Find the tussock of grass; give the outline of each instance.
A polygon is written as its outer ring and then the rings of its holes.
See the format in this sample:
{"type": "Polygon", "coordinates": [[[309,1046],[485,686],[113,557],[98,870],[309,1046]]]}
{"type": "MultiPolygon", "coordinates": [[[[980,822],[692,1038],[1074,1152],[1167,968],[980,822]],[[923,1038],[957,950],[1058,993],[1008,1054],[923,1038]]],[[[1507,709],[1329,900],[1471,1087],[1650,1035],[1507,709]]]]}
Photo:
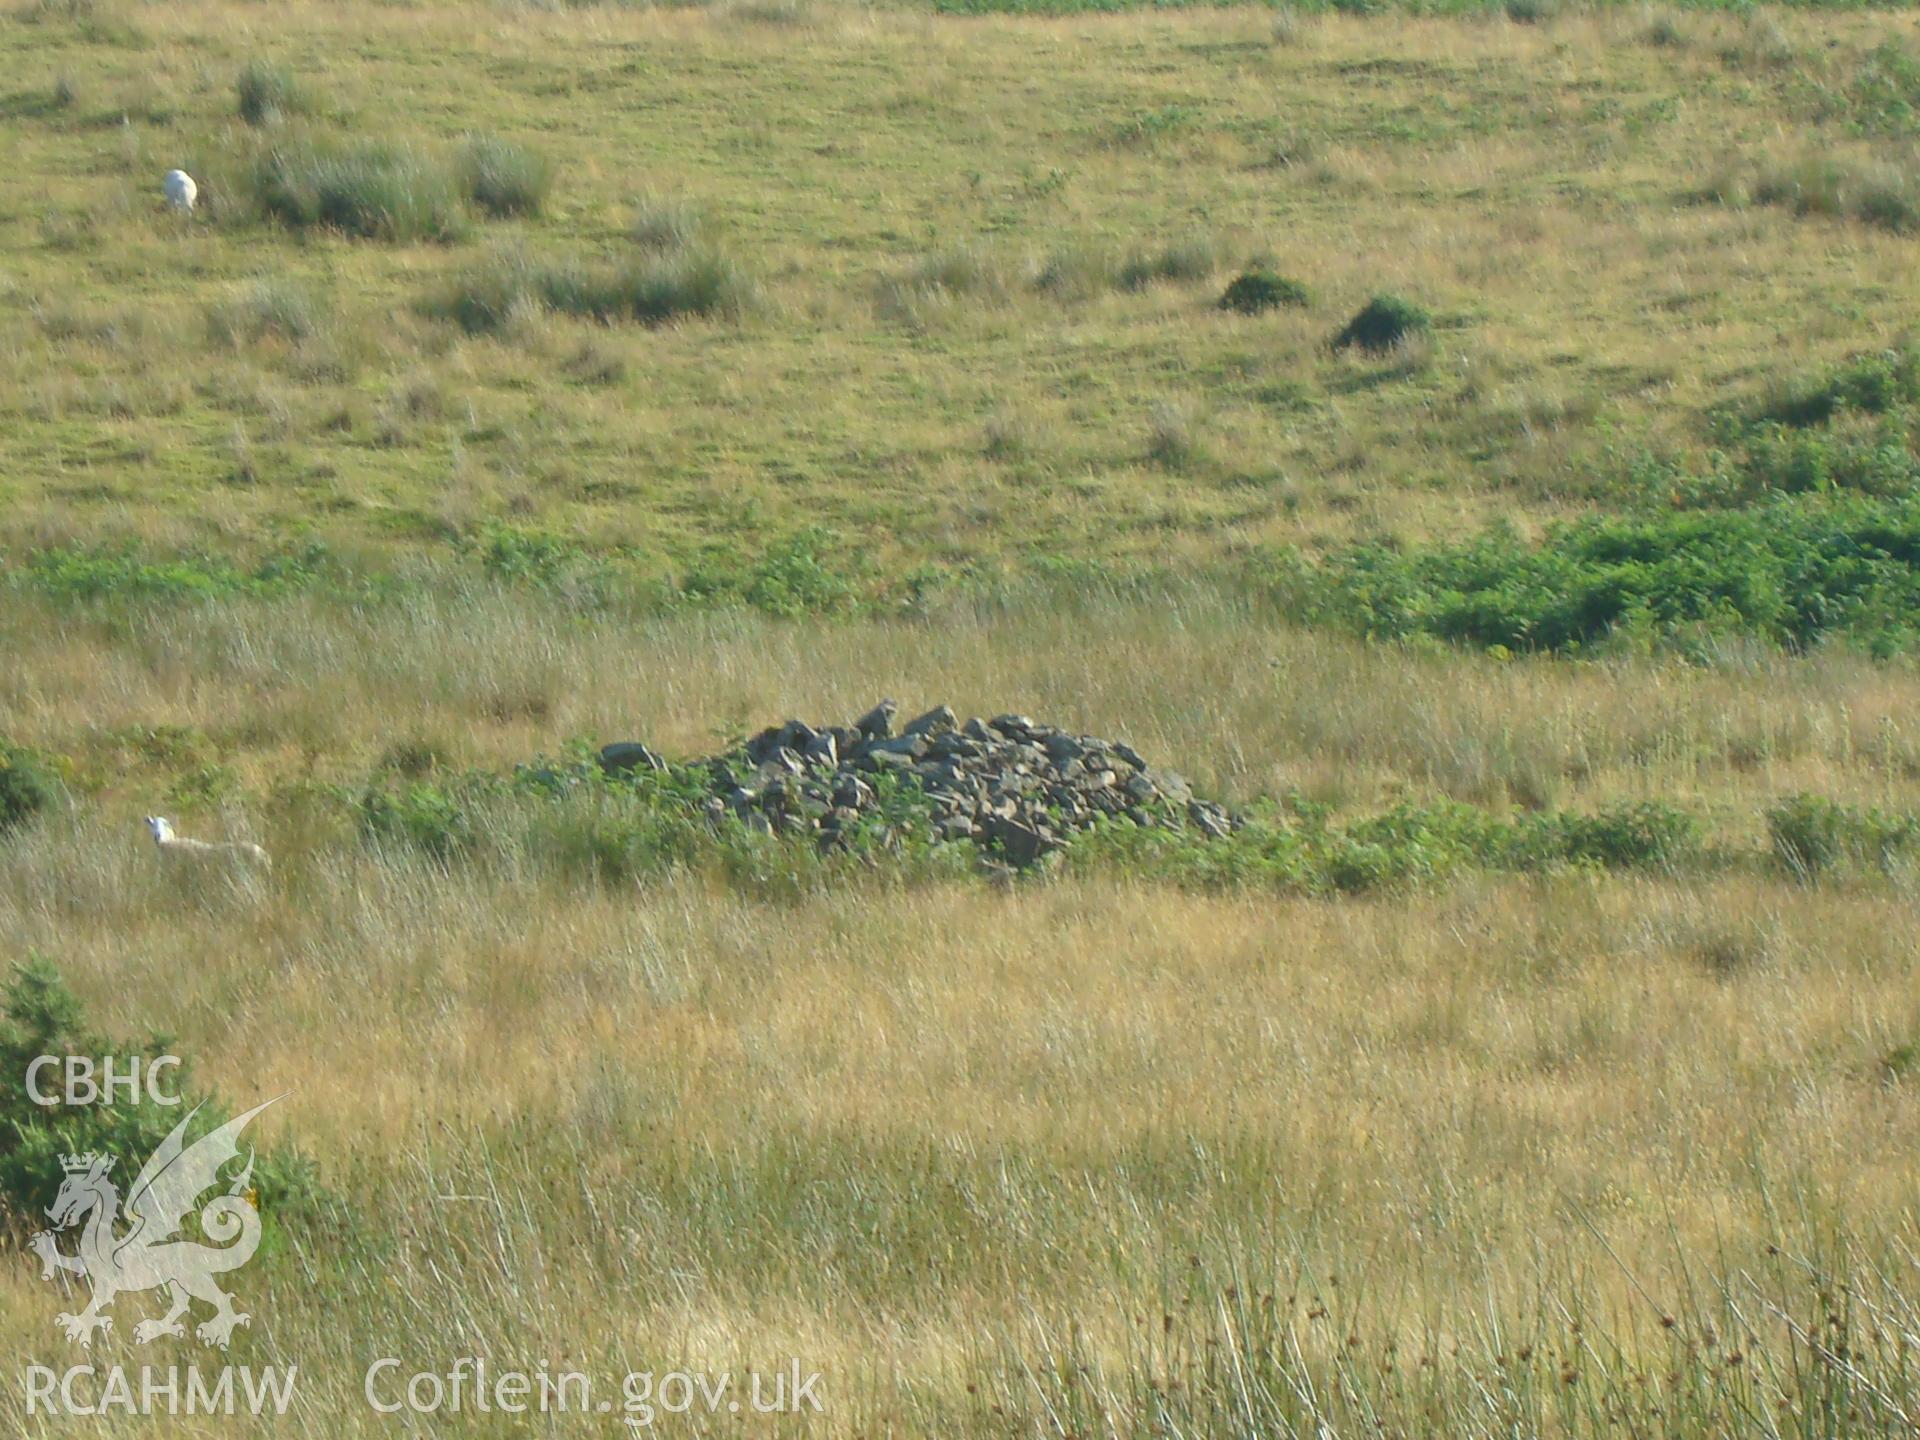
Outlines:
{"type": "Polygon", "coordinates": [[[1117,282],[1119,268],[1110,252],[1098,246],[1072,245],[1059,248],[1050,254],[1033,275],[1034,289],[1061,301],[1086,300],[1112,289],[1117,282]]]}
{"type": "Polygon", "coordinates": [[[944,297],[1004,300],[1012,288],[1008,270],[999,257],[981,245],[960,245],[924,257],[908,271],[900,284],[913,292],[944,297]]]}
{"type": "Polygon", "coordinates": [[[312,290],[298,283],[276,278],[263,278],[252,283],[238,294],[208,306],[207,329],[212,343],[230,349],[271,336],[290,341],[308,340],[319,333],[325,316],[324,303],[312,290]]]}
{"type": "Polygon", "coordinates": [[[636,201],[634,217],[630,233],[636,244],[650,250],[671,252],[691,250],[709,239],[708,223],[703,211],[690,202],[647,192],[636,201]]]}
{"type": "Polygon", "coordinates": [[[253,60],[242,69],[237,84],[237,114],[250,125],[263,126],[279,122],[306,108],[306,103],[290,69],[253,60]]]}
{"type": "Polygon", "coordinates": [[[1214,240],[1204,235],[1192,235],[1151,251],[1135,251],[1121,265],[1115,278],[1122,289],[1137,290],[1158,282],[1197,282],[1210,279],[1222,263],[1220,248],[1214,240]]]}
{"type": "Polygon", "coordinates": [[[1171,471],[1180,472],[1193,468],[1205,459],[1205,452],[1199,437],[1197,417],[1188,406],[1161,400],[1151,408],[1148,420],[1147,458],[1155,464],[1171,471]]]}
{"type": "Polygon", "coordinates": [[[1753,198],[1757,203],[1781,206],[1799,215],[1815,214],[1832,218],[1849,218],[1902,235],[1920,231],[1920,183],[1910,166],[1881,162],[1849,161],[1830,156],[1809,156],[1789,165],[1764,169],[1753,182],[1753,198]]]}
{"type": "Polygon", "coordinates": [[[548,158],[534,150],[485,135],[475,135],[467,138],[456,164],[464,194],[480,210],[493,217],[537,216],[542,211],[554,179],[554,166],[548,158]]]}
{"type": "Polygon", "coordinates": [[[683,319],[737,319],[754,303],[755,287],[731,259],[718,250],[698,249],[643,256],[614,266],[538,260],[521,253],[503,254],[458,281],[448,293],[426,305],[429,313],[456,321],[471,334],[508,330],[519,318],[549,312],[612,323],[664,324],[683,319]]]}
{"type": "Polygon", "coordinates": [[[375,143],[340,143],[311,140],[276,146],[260,156],[245,179],[252,203],[260,214],[296,230],[329,230],[356,237],[394,242],[452,242],[464,237],[470,228],[462,186],[446,163],[414,148],[375,143]]]}

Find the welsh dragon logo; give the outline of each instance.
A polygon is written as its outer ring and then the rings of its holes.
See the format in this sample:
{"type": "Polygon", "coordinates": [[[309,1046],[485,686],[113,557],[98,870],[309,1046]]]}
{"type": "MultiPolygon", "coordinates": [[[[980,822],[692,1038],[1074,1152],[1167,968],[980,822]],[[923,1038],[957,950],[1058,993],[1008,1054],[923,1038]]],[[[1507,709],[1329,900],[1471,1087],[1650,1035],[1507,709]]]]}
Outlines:
{"type": "Polygon", "coordinates": [[[113,1318],[103,1312],[118,1295],[165,1287],[170,1307],[164,1316],[139,1322],[132,1331],[138,1344],[186,1333],[182,1320],[194,1298],[214,1306],[215,1314],[195,1327],[197,1336],[207,1344],[227,1348],[235,1328],[251,1320],[215,1282],[215,1277],[242,1267],[254,1254],[261,1238],[261,1221],[249,1195],[254,1155],[199,1212],[199,1226],[212,1245],[182,1238],[181,1230],[203,1194],[220,1184],[219,1171],[239,1156],[238,1136],[248,1123],[275,1101],[267,1101],[188,1145],[183,1137],[198,1108],[188,1114],[159,1145],[140,1170],[124,1202],[110,1177],[115,1157],[92,1152],[60,1157],[65,1178],[48,1214],[53,1226],[32,1236],[31,1247],[43,1263],[43,1280],[65,1272],[85,1277],[92,1289],[92,1302],[78,1314],[61,1313],[56,1320],[68,1339],[89,1347],[96,1332],[110,1330],[113,1318]],[[80,1225],[77,1254],[63,1254],[58,1247],[58,1233],[80,1225]]]}

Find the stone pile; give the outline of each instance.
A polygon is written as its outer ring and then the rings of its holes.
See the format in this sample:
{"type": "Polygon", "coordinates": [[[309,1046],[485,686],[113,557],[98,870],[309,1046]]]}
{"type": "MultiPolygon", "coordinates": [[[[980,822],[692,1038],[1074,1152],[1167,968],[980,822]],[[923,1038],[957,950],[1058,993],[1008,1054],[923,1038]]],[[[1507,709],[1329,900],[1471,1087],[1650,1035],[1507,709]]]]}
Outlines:
{"type": "MultiPolygon", "coordinates": [[[[1103,818],[1124,816],[1141,825],[1191,829],[1215,839],[1229,834],[1236,822],[1220,805],[1194,797],[1186,781],[1175,772],[1151,767],[1131,746],[1042,725],[1020,714],[962,721],[944,704],[909,721],[895,733],[895,702],[883,701],[849,726],[814,727],[798,719],[761,731],[738,749],[694,764],[712,780],[706,811],[716,821],[730,814],[768,833],[813,835],[828,849],[840,844],[878,808],[880,778],[890,776],[925,793],[935,838],[982,843],[1014,866],[1027,867],[1103,818]]],[[[609,772],[667,768],[666,761],[642,744],[625,742],[604,746],[599,762],[609,772]]]]}

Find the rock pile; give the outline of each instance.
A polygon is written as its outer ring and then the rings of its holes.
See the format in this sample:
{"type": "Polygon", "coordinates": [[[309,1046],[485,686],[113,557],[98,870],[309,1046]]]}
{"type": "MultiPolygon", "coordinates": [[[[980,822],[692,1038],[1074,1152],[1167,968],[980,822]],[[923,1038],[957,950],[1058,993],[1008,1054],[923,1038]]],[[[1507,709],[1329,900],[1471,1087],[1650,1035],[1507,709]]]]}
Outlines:
{"type": "MultiPolygon", "coordinates": [[[[850,725],[816,728],[796,719],[762,731],[736,750],[695,763],[713,782],[705,810],[716,821],[730,814],[768,833],[809,834],[831,849],[878,809],[880,777],[890,776],[925,793],[936,839],[980,842],[1019,868],[1030,865],[1103,818],[1125,816],[1140,825],[1189,828],[1216,839],[1230,834],[1235,820],[1219,805],[1196,797],[1179,774],[1150,766],[1131,746],[1042,725],[1020,714],[960,721],[951,707],[939,706],[894,730],[895,702],[885,700],[850,725]]],[[[669,768],[663,759],[641,743],[625,742],[604,746],[599,761],[608,772],[669,768]]]]}

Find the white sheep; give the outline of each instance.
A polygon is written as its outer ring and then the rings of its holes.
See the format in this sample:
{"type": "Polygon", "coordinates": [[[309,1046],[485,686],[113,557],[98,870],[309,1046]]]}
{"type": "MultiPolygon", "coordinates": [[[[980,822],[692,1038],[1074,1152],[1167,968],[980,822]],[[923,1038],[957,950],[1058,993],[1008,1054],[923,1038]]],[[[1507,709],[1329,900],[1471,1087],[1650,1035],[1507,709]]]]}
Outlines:
{"type": "Polygon", "coordinates": [[[156,845],[164,855],[196,861],[238,860],[252,862],[270,870],[272,862],[266,851],[258,845],[248,842],[210,842],[175,835],[170,819],[160,816],[146,816],[145,820],[156,845]]]}
{"type": "Polygon", "coordinates": [[[168,205],[176,211],[189,212],[194,209],[197,197],[197,185],[191,176],[181,169],[174,169],[167,172],[164,181],[164,190],[168,205]]]}

